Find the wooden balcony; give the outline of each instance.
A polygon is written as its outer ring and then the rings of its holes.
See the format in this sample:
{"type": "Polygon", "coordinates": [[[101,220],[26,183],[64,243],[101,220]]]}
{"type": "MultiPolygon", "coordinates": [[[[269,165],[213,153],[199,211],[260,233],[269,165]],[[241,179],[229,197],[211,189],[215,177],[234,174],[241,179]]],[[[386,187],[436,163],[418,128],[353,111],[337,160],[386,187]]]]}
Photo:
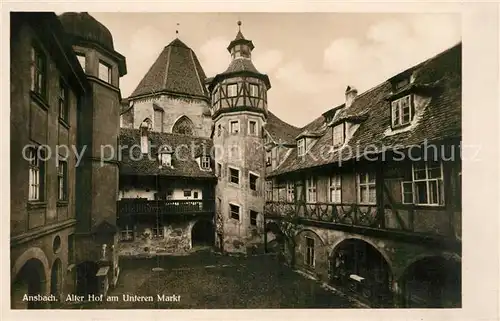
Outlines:
{"type": "Polygon", "coordinates": [[[172,215],[193,214],[214,213],[215,205],[215,200],[211,199],[201,200],[153,200],[131,199],[123,199],[117,202],[117,212],[119,216],[134,215],[172,215]]]}
{"type": "Polygon", "coordinates": [[[326,227],[343,229],[347,227],[356,228],[361,231],[372,230],[377,230],[385,233],[389,232],[417,234],[424,236],[443,237],[461,241],[461,212],[456,212],[442,207],[438,208],[407,205],[394,206],[381,209],[376,205],[317,203],[266,202],[264,212],[266,219],[281,218],[297,218],[304,224],[322,224],[326,227]]]}

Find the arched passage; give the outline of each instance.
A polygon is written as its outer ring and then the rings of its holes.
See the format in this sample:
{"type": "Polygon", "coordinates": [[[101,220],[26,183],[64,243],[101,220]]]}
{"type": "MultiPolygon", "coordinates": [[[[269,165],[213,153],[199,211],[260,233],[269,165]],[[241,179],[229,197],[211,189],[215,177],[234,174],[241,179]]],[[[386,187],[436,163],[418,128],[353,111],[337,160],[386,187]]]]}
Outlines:
{"type": "Polygon", "coordinates": [[[62,268],[61,260],[59,258],[54,261],[51,271],[51,280],[50,293],[55,295],[58,296],[61,290],[62,268]]]}
{"type": "Polygon", "coordinates": [[[410,265],[405,271],[399,282],[400,284],[403,296],[403,306],[410,308],[456,308],[461,306],[461,266],[460,262],[442,257],[436,256],[421,259],[410,265]]]}
{"type": "Polygon", "coordinates": [[[346,239],[338,244],[333,250],[329,259],[329,268],[330,282],[339,286],[348,288],[351,291],[372,303],[379,306],[387,306],[391,305],[392,299],[391,291],[392,277],[390,266],[382,254],[372,245],[360,239],[346,239]]]}
{"type": "Polygon", "coordinates": [[[203,219],[196,222],[193,226],[191,230],[191,235],[192,247],[199,246],[213,246],[215,242],[215,230],[213,222],[203,219]]]}
{"type": "Polygon", "coordinates": [[[175,123],[172,128],[172,133],[182,134],[187,135],[193,135],[194,133],[194,125],[192,121],[186,116],[181,116],[175,123]]]}
{"type": "Polygon", "coordinates": [[[89,294],[97,294],[99,287],[97,275],[98,270],[98,266],[96,262],[88,261],[81,263],[77,265],[76,270],[77,277],[76,284],[76,291],[78,295],[82,295],[86,297],[89,294]]]}
{"type": "Polygon", "coordinates": [[[275,222],[268,222],[265,227],[266,238],[267,246],[267,251],[271,253],[280,253],[284,252],[285,248],[284,241],[285,241],[282,233],[277,223],[275,222]]]}
{"type": "Polygon", "coordinates": [[[32,259],[28,259],[18,272],[11,287],[11,307],[14,309],[21,309],[25,308],[32,309],[38,309],[43,308],[43,302],[30,300],[24,300],[24,295],[35,296],[39,294],[45,294],[45,287],[46,281],[44,266],[40,260],[33,258],[32,259]]]}

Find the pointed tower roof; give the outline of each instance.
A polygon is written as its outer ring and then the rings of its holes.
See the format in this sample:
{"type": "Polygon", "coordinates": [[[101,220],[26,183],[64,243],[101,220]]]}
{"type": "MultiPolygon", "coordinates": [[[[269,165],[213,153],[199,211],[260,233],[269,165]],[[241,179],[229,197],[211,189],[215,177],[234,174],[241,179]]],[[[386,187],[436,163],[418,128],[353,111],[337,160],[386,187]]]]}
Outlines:
{"type": "Polygon", "coordinates": [[[241,31],[241,21],[238,21],[238,32],[234,40],[232,41],[231,42],[227,48],[228,51],[231,52],[231,49],[236,45],[240,44],[244,44],[248,46],[250,50],[254,50],[254,46],[251,40],[247,40],[243,35],[241,31]]]}
{"type": "Polygon", "coordinates": [[[194,51],[181,41],[178,37],[165,47],[140,82],[129,98],[133,98],[138,96],[149,95],[163,92],[208,99],[208,93],[204,84],[206,77],[205,73],[194,51]]]}

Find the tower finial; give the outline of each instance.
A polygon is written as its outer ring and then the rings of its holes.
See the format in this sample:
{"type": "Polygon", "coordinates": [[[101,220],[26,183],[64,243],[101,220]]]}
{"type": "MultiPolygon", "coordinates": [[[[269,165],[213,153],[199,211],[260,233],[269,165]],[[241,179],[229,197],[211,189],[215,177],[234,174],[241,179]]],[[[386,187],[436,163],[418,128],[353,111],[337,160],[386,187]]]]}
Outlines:
{"type": "Polygon", "coordinates": [[[241,20],[238,20],[237,23],[239,31],[241,31],[241,24],[242,24],[241,20]]]}
{"type": "Polygon", "coordinates": [[[177,25],[176,31],[176,35],[180,34],[179,33],[179,29],[178,31],[179,28],[179,25],[181,24],[177,23],[176,25],[177,25]]]}

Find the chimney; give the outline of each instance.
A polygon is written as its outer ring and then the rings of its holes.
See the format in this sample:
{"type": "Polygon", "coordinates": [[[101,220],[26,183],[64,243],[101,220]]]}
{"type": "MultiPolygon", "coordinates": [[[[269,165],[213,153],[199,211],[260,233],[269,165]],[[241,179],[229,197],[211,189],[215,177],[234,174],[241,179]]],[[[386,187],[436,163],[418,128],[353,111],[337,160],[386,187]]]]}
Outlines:
{"type": "Polygon", "coordinates": [[[345,104],[346,108],[349,108],[351,106],[357,95],[357,89],[353,87],[349,86],[347,86],[345,93],[345,104]]]}

